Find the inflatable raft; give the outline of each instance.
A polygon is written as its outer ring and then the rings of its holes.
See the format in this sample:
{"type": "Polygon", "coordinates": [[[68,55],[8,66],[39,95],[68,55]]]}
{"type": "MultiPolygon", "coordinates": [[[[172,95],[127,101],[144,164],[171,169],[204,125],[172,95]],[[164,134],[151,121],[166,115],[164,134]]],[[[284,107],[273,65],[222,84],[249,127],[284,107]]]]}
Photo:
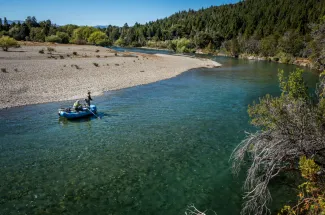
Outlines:
{"type": "Polygon", "coordinates": [[[64,117],[68,119],[76,119],[85,117],[90,116],[96,116],[95,114],[97,113],[97,109],[95,105],[90,105],[90,107],[89,108],[83,107],[83,110],[81,111],[75,111],[74,109],[70,108],[62,108],[58,110],[58,114],[60,117],[64,117]]]}

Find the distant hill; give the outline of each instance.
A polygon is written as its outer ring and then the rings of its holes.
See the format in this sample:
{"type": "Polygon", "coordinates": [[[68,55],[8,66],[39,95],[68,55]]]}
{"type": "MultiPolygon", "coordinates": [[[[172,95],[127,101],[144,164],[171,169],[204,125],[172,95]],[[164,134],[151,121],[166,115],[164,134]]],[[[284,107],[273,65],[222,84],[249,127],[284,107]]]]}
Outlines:
{"type": "Polygon", "coordinates": [[[17,25],[18,22],[23,23],[25,21],[19,20],[8,20],[8,24],[10,24],[11,25],[14,21],[17,25]]]}
{"type": "Polygon", "coordinates": [[[108,25],[95,25],[97,26],[93,26],[93,27],[101,29],[106,29],[108,25]]]}

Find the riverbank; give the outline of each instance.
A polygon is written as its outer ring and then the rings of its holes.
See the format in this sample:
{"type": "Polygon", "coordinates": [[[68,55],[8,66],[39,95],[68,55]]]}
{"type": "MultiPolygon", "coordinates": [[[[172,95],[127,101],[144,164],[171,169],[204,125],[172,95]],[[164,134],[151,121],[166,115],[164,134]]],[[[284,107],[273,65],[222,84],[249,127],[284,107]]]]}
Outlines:
{"type": "MultiPolygon", "coordinates": [[[[239,54],[238,57],[239,59],[243,59],[259,61],[269,61],[284,64],[294,65],[304,67],[308,67],[306,68],[317,70],[317,68],[315,68],[315,66],[312,61],[307,58],[299,58],[287,55],[270,57],[257,56],[253,55],[245,54],[239,54]]],[[[205,51],[204,49],[197,49],[194,54],[210,54],[216,56],[223,56],[237,58],[233,56],[222,52],[221,52],[217,50],[214,52],[205,51]]],[[[172,51],[174,50],[160,48],[148,47],[144,46],[146,47],[141,47],[142,49],[155,50],[168,51],[172,51]]]]}
{"type": "Polygon", "coordinates": [[[19,49],[10,49],[9,52],[0,51],[0,87],[1,91],[0,100],[0,109],[17,106],[75,99],[84,98],[88,90],[94,95],[101,95],[104,91],[115,90],[145,84],[173,77],[178,75],[185,71],[196,68],[210,68],[219,66],[221,65],[211,60],[207,60],[192,58],[182,56],[160,55],[149,55],[137,53],[117,52],[113,50],[101,47],[92,46],[68,45],[59,45],[32,43],[23,43],[19,49]]]}

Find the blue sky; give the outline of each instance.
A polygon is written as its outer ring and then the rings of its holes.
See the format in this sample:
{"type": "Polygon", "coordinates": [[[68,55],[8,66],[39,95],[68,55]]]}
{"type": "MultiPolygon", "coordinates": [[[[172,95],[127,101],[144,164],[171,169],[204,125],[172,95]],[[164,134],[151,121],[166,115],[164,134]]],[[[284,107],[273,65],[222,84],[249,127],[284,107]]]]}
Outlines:
{"type": "Polygon", "coordinates": [[[212,5],[219,5],[239,2],[239,0],[185,0],[181,1],[173,0],[28,0],[0,0],[0,17],[7,17],[8,20],[24,20],[28,16],[35,16],[38,21],[49,19],[54,23],[61,25],[67,24],[88,25],[107,25],[109,24],[122,26],[126,21],[129,25],[133,25],[136,21],[142,24],[149,21],[153,21],[157,19],[166,17],[178,11],[182,10],[206,8],[212,5]]]}

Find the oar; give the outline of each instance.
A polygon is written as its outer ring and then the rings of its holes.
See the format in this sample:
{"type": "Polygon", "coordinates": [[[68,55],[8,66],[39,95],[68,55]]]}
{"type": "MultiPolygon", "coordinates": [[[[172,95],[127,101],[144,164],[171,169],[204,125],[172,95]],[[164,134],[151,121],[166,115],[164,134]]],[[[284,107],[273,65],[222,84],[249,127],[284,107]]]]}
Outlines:
{"type": "Polygon", "coordinates": [[[89,109],[91,108],[87,108],[93,115],[99,119],[101,118],[99,117],[94,113],[89,109]]]}

